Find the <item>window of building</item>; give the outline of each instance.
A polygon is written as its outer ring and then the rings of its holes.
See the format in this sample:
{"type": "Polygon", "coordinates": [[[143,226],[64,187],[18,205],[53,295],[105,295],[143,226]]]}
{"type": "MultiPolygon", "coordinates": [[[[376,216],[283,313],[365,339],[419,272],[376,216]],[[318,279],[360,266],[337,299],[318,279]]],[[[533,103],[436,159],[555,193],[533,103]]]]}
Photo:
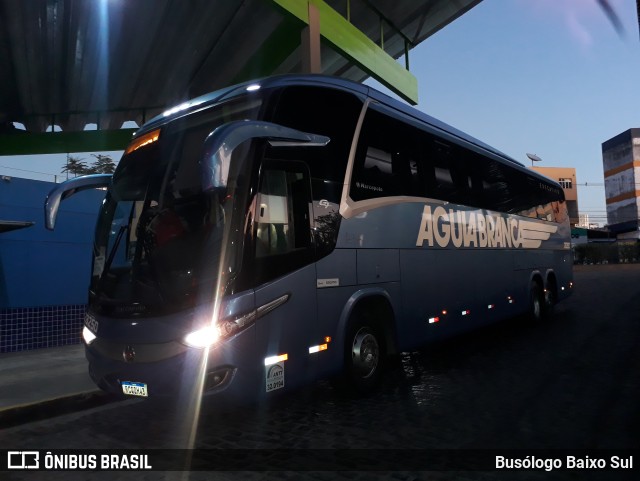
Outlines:
{"type": "Polygon", "coordinates": [[[562,188],[565,189],[572,189],[572,179],[570,178],[560,178],[558,181],[562,188]]]}

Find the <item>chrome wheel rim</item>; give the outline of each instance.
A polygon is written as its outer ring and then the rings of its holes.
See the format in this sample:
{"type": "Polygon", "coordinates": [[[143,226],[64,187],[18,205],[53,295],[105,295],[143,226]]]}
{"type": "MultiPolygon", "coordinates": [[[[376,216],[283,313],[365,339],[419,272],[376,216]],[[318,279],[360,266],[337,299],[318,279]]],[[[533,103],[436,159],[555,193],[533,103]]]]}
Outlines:
{"type": "Polygon", "coordinates": [[[535,318],[535,319],[539,319],[541,316],[541,307],[540,296],[539,296],[537,291],[535,289],[532,294],[533,296],[533,314],[535,318]]]}
{"type": "Polygon", "coordinates": [[[378,342],[372,330],[367,327],[361,327],[355,335],[352,346],[352,365],[358,376],[364,379],[371,377],[376,371],[379,362],[380,352],[378,342]]]}

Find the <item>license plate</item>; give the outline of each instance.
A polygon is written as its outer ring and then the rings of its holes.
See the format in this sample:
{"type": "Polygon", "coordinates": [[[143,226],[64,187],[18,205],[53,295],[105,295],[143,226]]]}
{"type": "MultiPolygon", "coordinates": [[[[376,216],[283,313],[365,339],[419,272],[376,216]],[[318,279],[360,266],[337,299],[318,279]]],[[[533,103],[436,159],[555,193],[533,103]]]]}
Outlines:
{"type": "Polygon", "coordinates": [[[126,395],[145,397],[148,397],[147,384],[143,383],[123,381],[121,384],[123,392],[126,395]]]}

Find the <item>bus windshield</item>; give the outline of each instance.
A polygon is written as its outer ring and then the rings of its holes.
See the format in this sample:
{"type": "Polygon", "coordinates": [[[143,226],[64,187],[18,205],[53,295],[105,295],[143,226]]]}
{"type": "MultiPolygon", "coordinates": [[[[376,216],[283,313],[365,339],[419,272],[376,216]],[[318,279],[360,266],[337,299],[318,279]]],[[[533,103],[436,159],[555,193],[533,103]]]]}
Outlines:
{"type": "MultiPolygon", "coordinates": [[[[201,164],[204,140],[217,127],[228,121],[255,117],[259,103],[237,102],[181,122],[175,122],[163,129],[146,134],[127,149],[113,178],[113,184],[105,200],[97,227],[90,296],[95,309],[116,316],[140,316],[174,312],[211,300],[218,278],[222,245],[233,242],[236,246],[242,242],[240,229],[231,230],[238,238],[223,242],[223,234],[231,216],[233,194],[226,187],[202,191],[201,164]]],[[[235,271],[237,266],[229,266],[228,271],[235,271]]]]}

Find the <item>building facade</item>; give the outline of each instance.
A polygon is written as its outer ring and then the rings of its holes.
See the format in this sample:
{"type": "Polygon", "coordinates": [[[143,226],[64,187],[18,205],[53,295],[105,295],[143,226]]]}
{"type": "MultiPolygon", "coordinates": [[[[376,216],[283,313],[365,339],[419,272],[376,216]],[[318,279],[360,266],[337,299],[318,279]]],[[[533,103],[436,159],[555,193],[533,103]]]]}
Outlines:
{"type": "Polygon", "coordinates": [[[576,173],[576,168],[552,167],[531,167],[532,169],[554,180],[560,184],[564,192],[571,225],[573,227],[580,223],[578,204],[578,199],[576,173]]]}
{"type": "Polygon", "coordinates": [[[607,217],[610,230],[617,235],[618,239],[640,239],[639,223],[640,211],[640,128],[632,128],[608,140],[602,144],[603,167],[605,182],[605,191],[607,211],[607,217]]]}

